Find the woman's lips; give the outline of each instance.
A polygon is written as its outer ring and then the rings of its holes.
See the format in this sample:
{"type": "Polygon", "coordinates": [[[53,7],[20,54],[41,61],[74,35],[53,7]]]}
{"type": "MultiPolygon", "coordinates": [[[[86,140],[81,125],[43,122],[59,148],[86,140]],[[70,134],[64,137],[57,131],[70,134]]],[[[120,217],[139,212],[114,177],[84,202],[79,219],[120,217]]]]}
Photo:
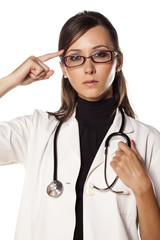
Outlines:
{"type": "Polygon", "coordinates": [[[97,85],[98,81],[94,80],[89,80],[91,81],[86,81],[82,83],[86,86],[93,86],[97,85]]]}

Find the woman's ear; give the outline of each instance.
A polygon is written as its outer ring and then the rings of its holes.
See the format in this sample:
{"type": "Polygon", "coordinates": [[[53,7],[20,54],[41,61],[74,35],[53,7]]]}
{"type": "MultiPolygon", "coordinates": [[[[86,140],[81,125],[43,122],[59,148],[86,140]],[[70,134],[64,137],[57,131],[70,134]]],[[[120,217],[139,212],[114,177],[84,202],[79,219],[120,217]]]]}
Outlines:
{"type": "Polygon", "coordinates": [[[116,72],[120,72],[122,68],[123,64],[123,55],[121,52],[120,54],[117,58],[117,63],[116,72]]]}

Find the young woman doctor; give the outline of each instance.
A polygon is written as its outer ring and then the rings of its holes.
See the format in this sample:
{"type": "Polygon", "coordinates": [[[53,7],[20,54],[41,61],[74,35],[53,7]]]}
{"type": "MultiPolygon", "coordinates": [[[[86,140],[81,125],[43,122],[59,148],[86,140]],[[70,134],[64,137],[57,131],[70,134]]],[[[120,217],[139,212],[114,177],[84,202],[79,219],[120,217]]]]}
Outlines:
{"type": "Polygon", "coordinates": [[[63,74],[62,83],[62,107],[55,113],[47,113],[40,111],[35,111],[33,115],[21,117],[8,122],[0,123],[0,165],[22,162],[26,170],[24,187],[15,236],[15,240],[63,240],[100,240],[138,240],[138,227],[142,240],[160,240],[160,212],[158,204],[160,200],[160,178],[159,174],[160,160],[160,133],[153,128],[135,120],[133,111],[128,100],[125,82],[122,71],[123,56],[120,50],[116,31],[108,19],[99,13],[85,11],[74,16],[65,23],[60,34],[58,52],[38,57],[31,56],[24,63],[8,76],[0,80],[0,97],[15,87],[31,83],[40,80],[49,78],[54,72],[43,63],[52,58],[60,56],[60,62],[63,74]],[[58,178],[63,184],[64,189],[62,194],[56,198],[49,197],[45,189],[51,181],[54,167],[53,154],[53,145],[55,130],[59,120],[63,121],[58,135],[57,144],[58,166],[57,170],[58,178]],[[112,133],[118,132],[122,123],[121,108],[125,114],[125,123],[123,132],[130,138],[131,147],[115,137],[108,148],[107,161],[104,154],[106,138],[112,133]],[[111,185],[116,175],[119,177],[115,184],[109,189],[105,191],[100,189],[106,188],[105,175],[111,185]]]}

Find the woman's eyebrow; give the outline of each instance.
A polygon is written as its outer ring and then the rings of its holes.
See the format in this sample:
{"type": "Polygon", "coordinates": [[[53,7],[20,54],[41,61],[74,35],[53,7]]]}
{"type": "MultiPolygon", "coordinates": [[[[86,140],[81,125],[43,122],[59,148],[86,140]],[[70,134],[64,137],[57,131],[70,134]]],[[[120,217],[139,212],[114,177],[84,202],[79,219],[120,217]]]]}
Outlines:
{"type": "Polygon", "coordinates": [[[106,45],[99,45],[94,47],[93,48],[93,49],[100,48],[100,47],[104,47],[108,49],[110,48],[106,45]]]}
{"type": "MultiPolygon", "coordinates": [[[[91,49],[96,49],[102,47],[104,47],[108,49],[110,48],[106,45],[98,45],[94,47],[91,49]]],[[[67,54],[70,52],[79,51],[80,53],[81,49],[72,49],[68,51],[67,54]]]]}
{"type": "Polygon", "coordinates": [[[68,51],[67,54],[70,52],[75,51],[82,51],[79,49],[72,49],[68,51]]]}

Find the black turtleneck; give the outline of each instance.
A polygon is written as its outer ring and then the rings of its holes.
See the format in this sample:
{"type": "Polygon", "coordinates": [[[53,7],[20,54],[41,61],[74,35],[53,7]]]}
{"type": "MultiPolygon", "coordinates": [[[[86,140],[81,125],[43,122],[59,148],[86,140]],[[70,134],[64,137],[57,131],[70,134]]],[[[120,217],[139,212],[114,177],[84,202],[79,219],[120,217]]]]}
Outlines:
{"type": "Polygon", "coordinates": [[[83,189],[86,178],[91,165],[98,150],[101,144],[114,119],[115,114],[112,114],[116,107],[116,102],[114,97],[102,100],[94,102],[91,102],[78,97],[76,112],[76,118],[78,122],[79,126],[80,143],[81,157],[81,165],[76,185],[76,193],[77,197],[76,204],[76,225],[74,235],[74,240],[83,240],[83,189]]]}

